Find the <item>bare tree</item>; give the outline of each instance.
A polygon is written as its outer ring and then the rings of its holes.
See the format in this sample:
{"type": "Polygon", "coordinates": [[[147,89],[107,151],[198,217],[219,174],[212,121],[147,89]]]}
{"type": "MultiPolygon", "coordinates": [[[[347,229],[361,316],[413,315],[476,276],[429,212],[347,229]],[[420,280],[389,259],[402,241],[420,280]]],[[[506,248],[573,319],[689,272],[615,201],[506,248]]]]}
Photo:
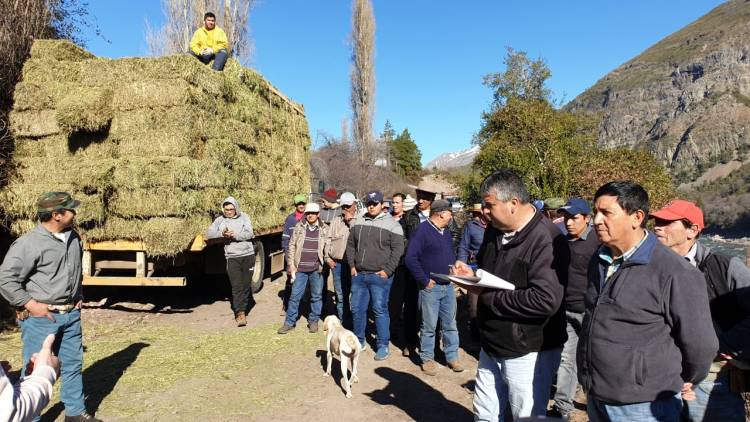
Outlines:
{"type": "Polygon", "coordinates": [[[203,14],[210,11],[217,15],[217,25],[223,29],[227,35],[230,52],[241,61],[245,63],[249,61],[252,55],[252,44],[248,27],[249,14],[258,0],[161,0],[163,13],[165,17],[164,25],[159,28],[153,28],[147,20],[146,25],[146,42],[149,53],[156,56],[183,53],[188,50],[190,40],[195,30],[203,25],[203,14]]]}
{"type": "Polygon", "coordinates": [[[341,122],[341,141],[344,145],[349,143],[349,119],[347,118],[343,118],[341,122]]]}
{"type": "Polygon", "coordinates": [[[375,20],[371,0],[354,0],[352,22],[351,42],[352,46],[351,95],[352,121],[353,127],[353,138],[360,160],[367,165],[371,164],[372,158],[373,130],[372,130],[375,105],[375,20]]]}

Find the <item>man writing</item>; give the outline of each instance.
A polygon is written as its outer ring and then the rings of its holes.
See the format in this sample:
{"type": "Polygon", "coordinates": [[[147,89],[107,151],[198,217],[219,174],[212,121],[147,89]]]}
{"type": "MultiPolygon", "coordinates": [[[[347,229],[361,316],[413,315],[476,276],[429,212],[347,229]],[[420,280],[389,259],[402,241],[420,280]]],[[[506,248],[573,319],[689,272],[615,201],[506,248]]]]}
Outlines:
{"type": "Polygon", "coordinates": [[[697,241],[704,227],[703,211],[692,202],[676,199],[650,215],[654,222],[654,233],[659,241],[695,266],[703,273],[706,282],[713,325],[719,340],[719,352],[711,366],[709,374],[694,390],[695,400],[685,400],[689,420],[694,422],[707,421],[740,422],[745,420],[744,401],[740,394],[729,390],[730,379],[729,372],[736,369],[731,364],[738,358],[747,360],[749,356],[743,356],[740,352],[748,349],[750,345],[750,295],[747,291],[750,287],[750,270],[737,258],[732,258],[710,249],[697,241]]]}
{"type": "Polygon", "coordinates": [[[585,313],[577,353],[578,379],[588,395],[587,410],[590,421],[679,421],[682,404],[679,393],[704,379],[719,345],[711,323],[705,282],[700,272],[659,242],[645,227],[649,209],[648,195],[640,185],[630,181],[609,182],[598,189],[594,197],[594,228],[603,245],[591,261],[588,272],[589,282],[585,296],[585,313]]]}
{"type": "Polygon", "coordinates": [[[61,382],[60,397],[65,406],[65,421],[98,421],[85,410],[82,377],[83,353],[81,324],[82,282],[82,245],[78,233],[72,229],[77,209],[80,203],[65,192],[49,192],[42,195],[37,202],[37,215],[40,222],[33,230],[16,240],[11,246],[0,268],[0,291],[10,304],[22,310],[18,312],[23,342],[24,372],[33,354],[41,349],[45,338],[50,334],[55,334],[59,345],[55,348],[61,364],[61,382]]]}
{"type": "Polygon", "coordinates": [[[204,26],[196,30],[190,42],[189,48],[192,55],[199,59],[202,63],[207,64],[214,59],[212,69],[216,71],[222,71],[228,58],[228,41],[225,32],[220,28],[216,26],[216,17],[211,11],[204,14],[204,26]]]}
{"type": "MultiPolygon", "coordinates": [[[[514,419],[545,413],[552,373],[548,370],[557,368],[541,355],[543,351],[560,349],[565,340],[564,320],[559,324],[553,317],[559,314],[563,297],[563,286],[558,277],[561,269],[565,268],[567,244],[558,229],[531,204],[527,189],[518,174],[508,169],[501,169],[487,177],[481,184],[480,192],[485,210],[491,224],[487,229],[477,259],[478,267],[515,285],[515,290],[504,290],[468,288],[479,296],[478,320],[481,336],[481,348],[474,397],[474,415],[476,421],[498,421],[503,415],[508,404],[514,419]],[[542,391],[544,397],[534,398],[542,391]]],[[[457,275],[472,275],[473,271],[465,262],[457,261],[455,267],[457,275]]],[[[547,353],[559,360],[560,353],[547,353]]]]}

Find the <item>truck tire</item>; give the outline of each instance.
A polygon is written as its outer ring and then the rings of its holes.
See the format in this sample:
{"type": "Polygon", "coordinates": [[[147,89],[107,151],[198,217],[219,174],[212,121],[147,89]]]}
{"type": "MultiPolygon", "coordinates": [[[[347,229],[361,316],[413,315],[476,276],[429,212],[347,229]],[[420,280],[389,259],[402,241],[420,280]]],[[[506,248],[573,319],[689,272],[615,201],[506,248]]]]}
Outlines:
{"type": "Polygon", "coordinates": [[[262,242],[258,240],[253,243],[255,254],[255,259],[254,268],[251,279],[251,287],[253,294],[258,293],[262,289],[264,276],[265,274],[266,258],[264,246],[262,242]]]}

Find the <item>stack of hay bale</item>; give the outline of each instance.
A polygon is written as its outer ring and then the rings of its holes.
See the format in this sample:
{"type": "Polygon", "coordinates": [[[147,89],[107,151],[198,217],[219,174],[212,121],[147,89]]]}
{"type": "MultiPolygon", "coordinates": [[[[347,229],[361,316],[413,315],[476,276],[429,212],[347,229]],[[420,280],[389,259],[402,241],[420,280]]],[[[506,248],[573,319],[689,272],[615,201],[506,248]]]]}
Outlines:
{"type": "Polygon", "coordinates": [[[21,235],[35,226],[35,201],[43,191],[68,191],[83,202],[77,218],[81,233],[89,240],[142,240],[150,256],[172,256],[186,249],[196,235],[205,231],[227,195],[235,196],[260,233],[281,225],[291,208],[289,197],[309,189],[309,133],[303,109],[283,96],[255,72],[230,59],[224,72],[215,72],[188,55],[153,58],[100,59],[64,40],[37,40],[15,91],[11,128],[16,141],[9,182],[2,192],[2,204],[13,234],[21,235]]]}

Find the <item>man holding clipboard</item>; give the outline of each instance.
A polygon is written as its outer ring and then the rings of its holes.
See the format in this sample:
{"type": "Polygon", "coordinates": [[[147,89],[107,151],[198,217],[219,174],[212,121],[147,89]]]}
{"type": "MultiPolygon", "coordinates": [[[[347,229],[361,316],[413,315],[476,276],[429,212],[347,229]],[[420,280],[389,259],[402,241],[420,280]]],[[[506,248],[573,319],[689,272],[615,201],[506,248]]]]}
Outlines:
{"type": "MultiPolygon", "coordinates": [[[[560,313],[564,290],[563,285],[569,254],[567,242],[558,229],[531,205],[528,192],[521,178],[513,170],[501,169],[486,178],[480,188],[484,210],[491,223],[487,230],[477,258],[479,268],[514,284],[514,290],[469,287],[469,290],[479,294],[478,319],[481,336],[481,348],[473,406],[476,421],[493,421],[501,419],[508,404],[514,419],[545,414],[552,374],[556,371],[562,347],[566,339],[564,316],[560,313]]],[[[453,272],[459,276],[470,276],[474,273],[465,263],[457,261],[453,272]]]]}

